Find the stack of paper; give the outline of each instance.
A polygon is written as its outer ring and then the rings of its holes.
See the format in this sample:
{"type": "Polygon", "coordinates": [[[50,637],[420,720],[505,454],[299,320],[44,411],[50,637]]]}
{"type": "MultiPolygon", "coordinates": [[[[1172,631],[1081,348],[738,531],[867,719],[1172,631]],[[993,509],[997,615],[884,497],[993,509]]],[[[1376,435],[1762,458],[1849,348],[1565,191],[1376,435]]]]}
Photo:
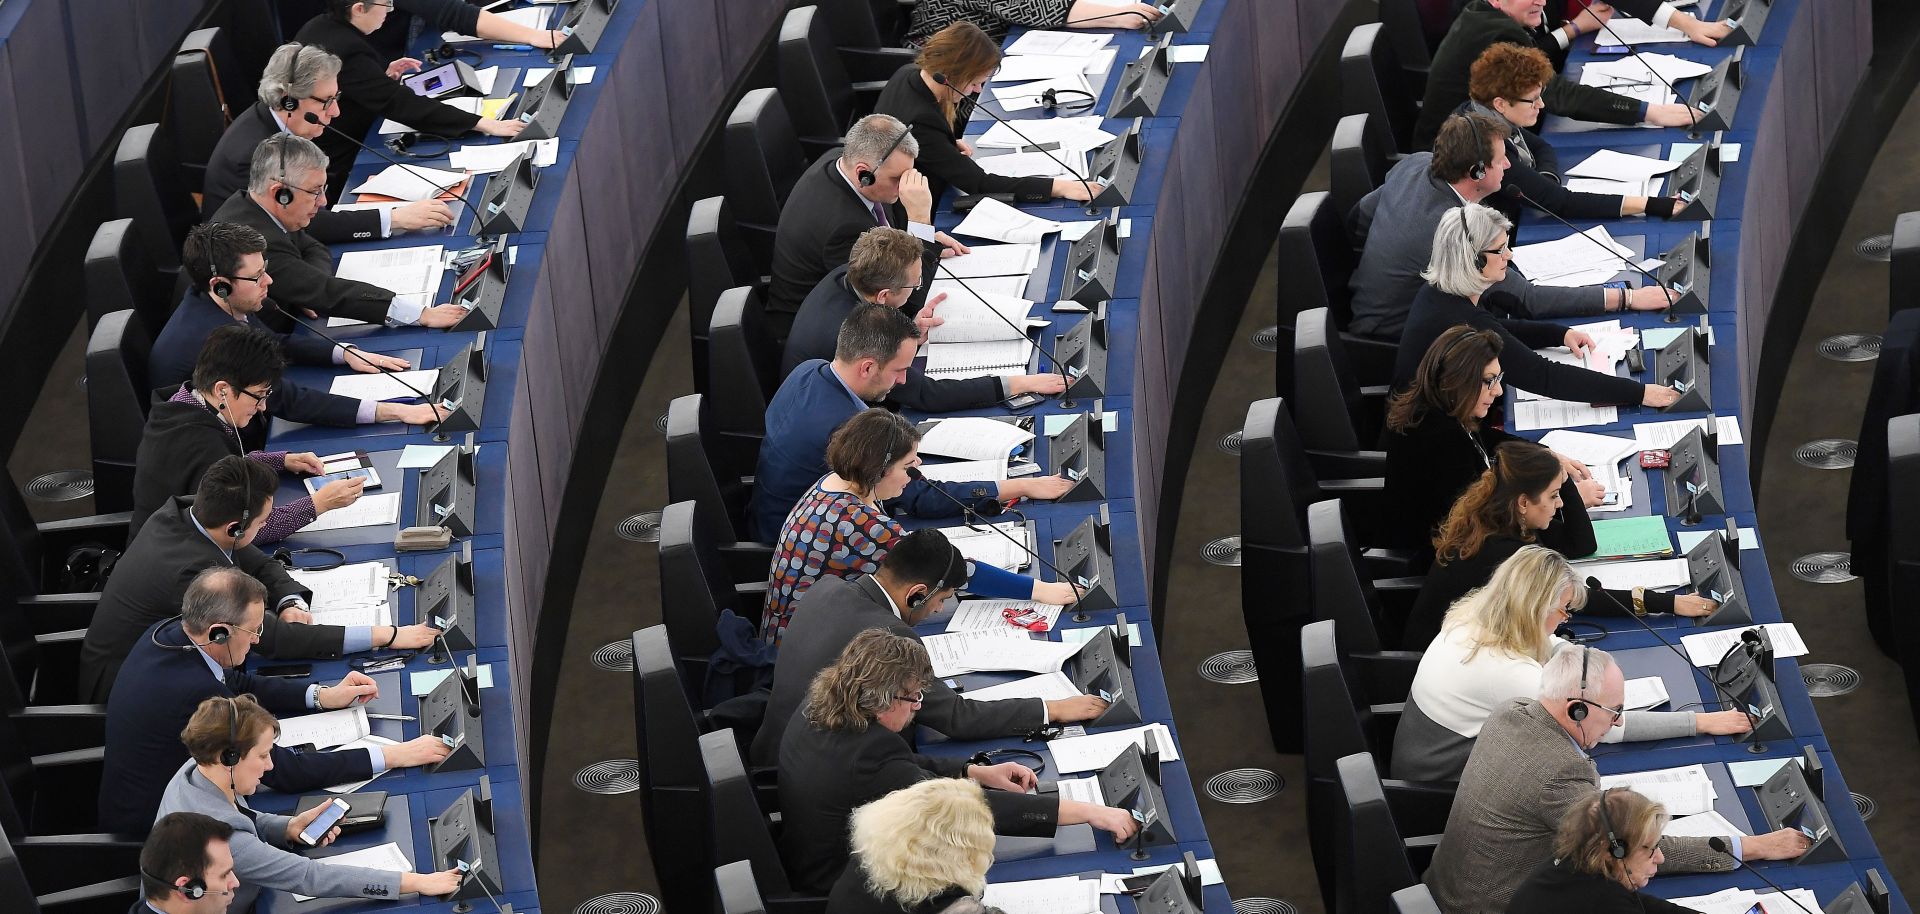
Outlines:
{"type": "Polygon", "coordinates": [[[1669,900],[1678,906],[1704,914],[1805,914],[1810,911],[1820,911],[1821,907],[1816,895],[1808,889],[1796,888],[1787,890],[1784,898],[1777,892],[1760,892],[1739,888],[1728,888],[1710,895],[1676,898],[1669,900]]]}
{"type": "MultiPolygon", "coordinates": [[[[1087,58],[1073,56],[1028,54],[1024,55],[1010,55],[1003,58],[999,72],[994,75],[990,85],[1003,86],[1069,77],[1099,70],[1089,70],[1087,58]]],[[[1111,62],[1112,52],[1106,52],[1106,59],[1111,62]]]]}
{"type": "Polygon", "coordinates": [[[318,748],[326,749],[354,742],[369,735],[371,728],[364,705],[355,705],[348,708],[280,718],[280,732],[274,743],[282,747],[292,747],[310,744],[318,748]]]}
{"type": "Polygon", "coordinates": [[[399,521],[401,493],[391,493],[362,495],[355,503],[328,511],[298,532],[310,533],[357,527],[393,525],[399,521]]]}
{"type": "MultiPolygon", "coordinates": [[[[1564,345],[1537,350],[1537,354],[1550,361],[1575,367],[1611,374],[1626,357],[1626,353],[1640,344],[1639,332],[1632,328],[1622,328],[1618,320],[1573,326],[1569,328],[1587,333],[1594,341],[1593,347],[1584,355],[1576,355],[1564,345]]],[[[1516,396],[1521,399],[1546,399],[1536,392],[1516,390],[1516,396]]]]}
{"type": "Polygon", "coordinates": [[[1055,782],[1058,795],[1063,799],[1069,799],[1096,805],[1108,805],[1100,788],[1098,778],[1092,776],[1079,778],[1061,778],[1055,782]]]}
{"type": "Polygon", "coordinates": [[[936,377],[960,379],[986,376],[1003,377],[1029,373],[1035,348],[1031,340],[1008,340],[930,344],[925,348],[926,360],[925,374],[936,377]]]}
{"type": "Polygon", "coordinates": [[[941,528],[950,543],[970,561],[1010,570],[1017,570],[1026,566],[1029,556],[1021,546],[1030,546],[1027,527],[1017,522],[989,525],[1008,536],[1004,538],[992,529],[963,527],[941,528]]]}
{"type": "Polygon", "coordinates": [[[941,262],[943,274],[952,276],[1028,274],[1037,263],[1037,244],[1047,233],[1061,230],[1060,223],[1032,216],[994,198],[988,197],[980,200],[953,231],[958,234],[1006,242],[1019,247],[1033,246],[1032,261],[1024,270],[1007,269],[1008,264],[1018,263],[1024,258],[1016,251],[1002,251],[981,260],[979,264],[993,264],[991,268],[963,264],[998,246],[973,246],[972,253],[941,262]]]}
{"type": "Polygon", "coordinates": [[[963,698],[983,701],[1036,698],[1045,701],[1052,701],[1078,697],[1083,694],[1064,673],[1056,671],[997,685],[961,693],[963,698]]]}
{"type": "Polygon", "coordinates": [[[1006,459],[1012,449],[1033,440],[1034,434],[1014,424],[981,417],[956,417],[938,421],[922,436],[918,450],[922,455],[937,455],[965,460],[1006,459]]]}
{"type": "Polygon", "coordinates": [[[1693,765],[1666,769],[1601,776],[1602,789],[1625,787],[1663,805],[1670,816],[1683,816],[1704,813],[1713,808],[1713,803],[1717,798],[1717,792],[1703,765],[1693,765]]]}
{"type": "Polygon", "coordinates": [[[1102,770],[1130,745],[1145,746],[1145,734],[1153,731],[1162,762],[1179,761],[1179,755],[1169,729],[1162,722],[1144,726],[1077,737],[1066,737],[1049,741],[1047,749],[1054,756],[1056,772],[1070,773],[1102,770]]]}
{"type": "Polygon", "coordinates": [[[453,190],[469,178],[465,172],[410,165],[393,164],[375,174],[350,191],[356,194],[370,194],[402,201],[418,201],[454,196],[453,190]]]}
{"type": "Polygon", "coordinates": [[[432,393],[436,384],[439,369],[417,369],[387,373],[355,373],[334,377],[328,391],[334,395],[363,400],[407,400],[420,398],[419,390],[432,393]]]}
{"type": "Polygon", "coordinates": [[[1625,681],[1624,707],[1628,710],[1646,710],[1668,703],[1670,698],[1663,681],[1660,677],[1645,677],[1625,681]]]}
{"type": "Polygon", "coordinates": [[[1082,645],[1033,639],[1023,630],[1006,627],[1000,631],[986,630],[925,636],[923,643],[931,659],[934,675],[941,678],[973,672],[1022,671],[1037,673],[1059,672],[1066,661],[1080,649],[1082,645]]]}
{"type": "Polygon", "coordinates": [[[444,246],[440,245],[424,245],[412,247],[351,251],[342,254],[335,275],[339,278],[361,281],[392,291],[397,295],[410,294],[434,295],[438,291],[443,271],[444,246]]]}
{"type": "Polygon", "coordinates": [[[962,461],[934,464],[922,464],[919,468],[926,479],[942,482],[970,482],[986,480],[997,481],[1006,479],[1008,472],[1007,461],[1003,458],[973,461],[962,461]]]}
{"type": "Polygon", "coordinates": [[[1574,458],[1591,467],[1617,464],[1636,453],[1641,449],[1636,441],[1612,436],[1581,432],[1556,430],[1540,438],[1541,444],[1561,454],[1574,458]]]}
{"type": "Polygon", "coordinates": [[[533,152],[531,165],[543,168],[554,164],[557,159],[559,138],[492,144],[470,144],[454,150],[449,154],[449,165],[473,174],[490,174],[500,172],[530,148],[533,152]]]}
{"type": "Polygon", "coordinates": [[[346,565],[326,570],[290,569],[288,573],[297,582],[311,592],[310,609],[315,623],[346,626],[357,625],[392,625],[388,583],[389,568],[382,562],[376,561],[346,565]]]}
{"type": "Polygon", "coordinates": [[[1585,286],[1607,281],[1626,267],[1621,258],[1632,258],[1634,251],[1613,239],[1603,226],[1596,226],[1578,235],[1570,235],[1553,241],[1513,246],[1513,265],[1536,284],[1559,286],[1585,286]]]}
{"type": "Polygon", "coordinates": [[[983,293],[977,296],[950,297],[938,305],[934,312],[944,323],[932,329],[927,338],[930,344],[1026,339],[1029,311],[1034,304],[1026,299],[983,293]]]}
{"type": "MultiPolygon", "coordinates": [[[[1685,419],[1646,423],[1636,423],[1633,427],[1638,450],[1651,450],[1670,449],[1695,428],[1706,429],[1707,419],[1685,419]]],[[[1737,416],[1719,416],[1717,420],[1717,442],[1719,446],[1737,445],[1743,443],[1737,416]]]]}
{"type": "Polygon", "coordinates": [[[1662,176],[1678,167],[1680,162],[1645,157],[1603,148],[1565,171],[1569,190],[1630,196],[1657,196],[1665,182],[1662,176]]]}
{"type": "Polygon", "coordinates": [[[1805,655],[1810,651],[1792,623],[1772,623],[1758,626],[1688,635],[1683,636],[1681,640],[1690,660],[1698,667],[1715,666],[1740,639],[1741,632],[1763,628],[1770,637],[1776,658],[1791,658],[1805,655]]]}
{"type": "Polygon", "coordinates": [[[1084,152],[1048,154],[1045,150],[976,157],[975,161],[987,173],[1009,177],[1057,177],[1070,175],[1068,170],[1063,164],[1072,168],[1071,174],[1075,176],[1086,176],[1089,170],[1084,152]]]}
{"type": "Polygon", "coordinates": [[[1609,561],[1576,563],[1577,573],[1582,579],[1589,576],[1598,578],[1603,587],[1612,590],[1628,590],[1639,587],[1657,590],[1685,586],[1691,583],[1687,559],[1680,558],[1640,561],[1609,561]]]}
{"type": "Polygon", "coordinates": [[[1555,400],[1539,400],[1524,399],[1515,401],[1514,424],[1516,430],[1554,429],[1611,424],[1619,420],[1616,406],[1594,406],[1590,404],[1555,400]]]}
{"type": "Polygon", "coordinates": [[[981,898],[984,905],[1002,910],[1006,914],[1100,914],[1100,880],[1075,876],[1054,878],[988,884],[981,898]]]}
{"type": "Polygon", "coordinates": [[[1101,147],[1117,137],[1101,128],[1104,119],[1098,115],[1063,117],[1022,122],[1017,132],[1003,124],[997,123],[978,138],[975,145],[981,147],[1020,149],[1031,143],[1036,144],[1058,143],[1062,150],[1081,152],[1101,147]]]}
{"type": "MultiPolygon", "coordinates": [[[[1658,43],[1684,43],[1690,40],[1684,32],[1670,27],[1656,27],[1645,21],[1617,12],[1609,20],[1606,27],[1595,35],[1596,47],[1618,48],[1624,45],[1634,46],[1658,43]]],[[[1643,54],[1644,57],[1674,59],[1664,54],[1643,54]]]]}
{"type": "Polygon", "coordinates": [[[1108,32],[1060,31],[1036,29],[1026,32],[1003,51],[1008,57],[1024,55],[1046,55],[1082,58],[1093,54],[1107,47],[1114,36],[1108,32]]]}

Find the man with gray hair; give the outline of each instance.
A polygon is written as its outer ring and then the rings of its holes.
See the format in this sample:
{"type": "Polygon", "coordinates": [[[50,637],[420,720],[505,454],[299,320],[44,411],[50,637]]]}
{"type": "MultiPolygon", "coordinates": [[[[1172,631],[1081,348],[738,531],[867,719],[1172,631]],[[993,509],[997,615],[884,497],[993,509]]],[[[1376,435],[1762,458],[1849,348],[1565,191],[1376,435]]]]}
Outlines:
{"type": "MultiPolygon", "coordinates": [[[[932,226],[933,199],[926,178],[912,166],[920,148],[908,127],[889,115],[871,115],[856,122],[847,133],[844,146],[821,155],[797,180],[781,213],[775,236],[767,310],[767,326],[776,339],[784,340],[803,300],[829,271],[847,262],[855,240],[870,227],[887,226],[908,231],[923,243],[923,276],[932,278],[939,258],[968,252],[966,247],[932,226]]],[[[927,297],[924,286],[911,294],[903,307],[909,317],[916,315],[927,297]]]]}
{"type": "MultiPolygon", "coordinates": [[[[379,686],[364,673],[352,672],[332,686],[247,673],[242,667],[265,622],[266,587],[241,568],[215,565],[194,576],[182,599],[183,614],[149,626],[121,668],[107,707],[105,752],[99,799],[99,817],[102,831],[143,835],[153,822],[166,784],[188,757],[178,735],[204,699],[250,693],[279,717],[362,704],[378,696],[379,686]]],[[[264,783],[279,792],[296,793],[362,780],[387,769],[428,764],[444,759],[450,752],[438,737],[427,735],[395,745],[324,752],[303,752],[276,746],[264,783]]]]}
{"type": "MultiPolygon", "coordinates": [[[[1588,753],[1624,714],[1625,676],[1608,653],[1584,647],[1558,652],[1543,666],[1537,700],[1515,700],[1484,723],[1460,780],[1443,836],[1424,879],[1439,907],[1448,914],[1503,914],[1522,880],[1553,857],[1554,834],[1570,808],[1591,800],[1600,787],[1598,772],[1588,753]]],[[[1659,845],[1665,856],[1661,873],[1724,871],[1735,868],[1737,861],[1708,847],[1706,838],[1664,837],[1659,845]]],[[[1733,838],[1733,857],[1743,860],[1794,859],[1808,847],[1808,839],[1796,829],[1781,829],[1770,834],[1733,838]]]]}
{"type": "MultiPolygon", "coordinates": [[[[395,292],[367,283],[334,276],[330,249],[306,231],[326,203],[326,157],[312,141],[284,132],[263,139],[252,153],[246,192],[233,195],[214,213],[213,221],[236,223],[254,228],[266,238],[266,266],[274,281],[273,301],[285,308],[305,311],[310,316],[340,317],[369,323],[447,328],[459,323],[468,309],[455,303],[426,308],[425,303],[396,297],[395,292]]],[[[275,325],[275,329],[290,330],[290,325],[275,325]]],[[[229,277],[240,282],[249,277],[229,277]]]]}
{"type": "MultiPolygon", "coordinates": [[[[202,218],[208,219],[234,195],[246,189],[254,150],[266,137],[286,133],[315,141],[339,113],[340,92],[338,80],[341,60],[322,48],[290,42],[276,49],[265,67],[258,85],[256,102],[235,117],[210,155],[203,182],[202,218]]],[[[440,200],[425,200],[389,209],[334,212],[325,208],[315,214],[306,232],[326,244],[390,237],[395,232],[439,228],[452,223],[451,210],[440,200]]]]}

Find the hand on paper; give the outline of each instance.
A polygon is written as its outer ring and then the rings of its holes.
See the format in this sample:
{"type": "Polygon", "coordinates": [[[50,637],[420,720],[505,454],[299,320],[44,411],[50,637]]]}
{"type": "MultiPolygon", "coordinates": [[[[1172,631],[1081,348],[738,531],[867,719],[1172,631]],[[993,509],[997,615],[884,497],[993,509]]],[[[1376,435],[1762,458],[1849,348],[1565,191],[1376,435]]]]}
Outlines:
{"type": "Polygon", "coordinates": [[[324,473],[324,464],[314,452],[302,452],[300,453],[290,453],[285,456],[283,463],[283,470],[290,473],[299,473],[311,475],[319,475],[324,473]]]}
{"type": "Polygon", "coordinates": [[[940,255],[942,259],[972,253],[971,248],[953,238],[944,232],[936,232],[935,237],[936,242],[942,245],[944,249],[940,255]]]}
{"type": "Polygon", "coordinates": [[[1013,376],[1007,379],[1009,393],[1016,396],[1029,393],[1044,395],[1056,395],[1062,393],[1066,387],[1064,379],[1057,373],[1035,375],[1013,376]]]}
{"type": "Polygon", "coordinates": [[[1659,385],[1645,385],[1642,404],[1649,407],[1658,408],[1664,408],[1678,401],[1680,397],[1680,392],[1670,387],[1659,385]]]}
{"type": "Polygon", "coordinates": [[[382,747],[383,756],[388,768],[415,767],[439,762],[450,755],[451,749],[437,736],[428,734],[400,743],[382,747]]]}
{"type": "Polygon", "coordinates": [[[1079,595],[1071,584],[1060,582],[1046,582],[1036,581],[1029,597],[1032,601],[1056,605],[1070,605],[1078,599],[1079,595]]]}
{"type": "MultiPolygon", "coordinates": [[[[286,844],[290,847],[304,847],[304,843],[300,838],[301,833],[332,803],[322,803],[292,818],[286,827],[286,844]]],[[[314,846],[325,846],[331,844],[339,835],[340,829],[335,825],[314,846]]]]}
{"type": "Polygon", "coordinates": [[[1736,735],[1748,732],[1751,728],[1751,719],[1743,711],[1720,711],[1722,712],[1696,713],[1695,718],[1696,731],[1701,734],[1716,735],[1736,735]]]}
{"type": "Polygon", "coordinates": [[[1094,720],[1107,710],[1109,703],[1095,696],[1083,695],[1074,697],[1045,702],[1049,721],[1055,723],[1074,723],[1094,720]]]}
{"type": "Polygon", "coordinates": [[[1017,793],[1024,793],[1037,786],[1037,777],[1031,768],[1016,762],[1007,762],[986,766],[969,766],[966,771],[967,776],[985,787],[1017,793]]]}
{"type": "Polygon", "coordinates": [[[313,616],[303,604],[295,603],[287,606],[278,611],[278,618],[283,622],[291,624],[312,624],[313,616]]]}
{"type": "Polygon", "coordinates": [[[411,364],[406,360],[380,353],[371,352],[355,347],[347,350],[344,359],[347,366],[360,373],[378,373],[383,370],[392,371],[403,371],[412,368],[411,364]]]}
{"type": "Polygon", "coordinates": [[[362,494],[366,477],[353,477],[345,479],[337,479],[319,488],[311,499],[317,515],[352,504],[359,499],[362,494]]]}
{"type": "Polygon", "coordinates": [[[1596,507],[1604,503],[1605,485],[1598,480],[1589,478],[1576,483],[1583,505],[1588,508],[1596,507]]]}
{"type": "Polygon", "coordinates": [[[923,339],[932,329],[945,325],[945,320],[937,316],[936,311],[937,306],[946,300],[948,294],[943,292],[930,297],[915,316],[914,321],[916,325],[920,329],[923,339]]]}
{"type": "Polygon", "coordinates": [[[916,169],[910,168],[902,174],[899,183],[898,200],[906,211],[909,221],[931,225],[932,207],[932,198],[929,185],[925,176],[916,169]]]}
{"type": "Polygon", "coordinates": [[[326,710],[336,710],[371,701],[378,697],[379,689],[377,682],[363,672],[351,671],[337,684],[319,689],[317,701],[320,708],[326,710]]]}
{"type": "Polygon", "coordinates": [[[1691,617],[1703,617],[1711,614],[1719,608],[1719,604],[1713,600],[1695,595],[1676,595],[1674,601],[1675,613],[1680,616],[1691,617]]]}
{"type": "Polygon", "coordinates": [[[1699,113],[1682,104],[1669,103],[1649,106],[1645,122],[1650,125],[1664,127],[1689,127],[1698,119],[1699,113]]]}
{"type": "Polygon", "coordinates": [[[1747,861],[1758,860],[1784,860],[1797,858],[1810,847],[1811,841],[1797,828],[1783,828],[1771,833],[1744,838],[1741,842],[1742,859],[1747,861]]]}
{"type": "Polygon", "coordinates": [[[1671,302],[1668,290],[1656,285],[1647,285],[1631,290],[1628,297],[1628,309],[1636,311],[1649,311],[1664,310],[1670,307],[1671,302]]]}
{"type": "Polygon", "coordinates": [[[470,310],[463,305],[448,303],[423,309],[418,319],[418,325],[435,329],[445,329],[453,327],[466,317],[470,310]]]}
{"type": "Polygon", "coordinates": [[[963,156],[971,157],[974,151],[972,145],[963,139],[956,139],[955,143],[958,150],[963,156]]]}
{"type": "Polygon", "coordinates": [[[1595,351],[1596,343],[1590,335],[1577,329],[1569,329],[1565,334],[1563,343],[1576,357],[1586,358],[1595,351]]]}
{"type": "Polygon", "coordinates": [[[525,128],[526,122],[516,119],[503,121],[495,118],[481,118],[476,124],[474,129],[488,136],[507,138],[515,137],[525,128]]]}
{"type": "Polygon", "coordinates": [[[387,76],[392,79],[399,80],[405,75],[420,70],[422,64],[420,60],[408,57],[402,57],[391,62],[386,69],[387,76]]]}
{"type": "Polygon", "coordinates": [[[412,231],[429,228],[441,228],[452,223],[452,214],[446,203],[436,199],[414,202],[395,208],[391,215],[391,226],[398,231],[412,231]]]}

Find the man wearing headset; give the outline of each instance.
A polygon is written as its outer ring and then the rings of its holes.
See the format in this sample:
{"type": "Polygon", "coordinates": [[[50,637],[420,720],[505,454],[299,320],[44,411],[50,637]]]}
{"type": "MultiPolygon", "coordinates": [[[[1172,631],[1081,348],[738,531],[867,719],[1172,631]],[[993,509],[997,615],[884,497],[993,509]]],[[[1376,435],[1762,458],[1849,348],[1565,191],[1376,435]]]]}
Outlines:
{"type": "Polygon", "coordinates": [[[141,896],[128,914],[223,914],[240,883],[234,871],[234,862],[229,841],[233,833],[233,827],[201,813],[175,812],[160,818],[153,826],[140,853],[141,896]]]}
{"type": "MultiPolygon", "coordinates": [[[[253,674],[241,669],[266,622],[266,588],[239,568],[217,567],[201,571],[190,584],[181,605],[184,614],[149,626],[120,670],[119,683],[107,702],[105,757],[99,797],[99,820],[104,831],[140,834],[153,820],[168,782],[188,757],[179,735],[198,706],[208,698],[250,693],[279,717],[347,707],[379,697],[376,681],[357,670],[331,686],[253,674]]],[[[262,777],[265,785],[279,792],[298,793],[366,779],[388,769],[428,764],[444,759],[451,751],[438,737],[429,734],[395,745],[323,752],[274,747],[272,769],[262,777]]]]}
{"type": "MultiPolygon", "coordinates": [[[[1626,680],[1616,662],[1607,652],[1586,648],[1558,653],[1544,665],[1536,700],[1517,700],[1488,719],[1481,730],[1460,780],[1440,844],[1424,879],[1440,909],[1451,914],[1503,914],[1522,881],[1553,855],[1553,837],[1569,809],[1599,791],[1599,775],[1588,753],[1622,718],[1626,680]]],[[[1706,838],[1664,837],[1658,846],[1665,856],[1660,873],[1732,870],[1739,861],[1708,847],[1706,838]]],[[[1795,859],[1810,845],[1805,835],[1788,827],[1765,835],[1733,838],[1733,857],[1743,861],[1795,859]]]]}
{"type": "MultiPolygon", "coordinates": [[[[246,188],[253,153],[259,142],[272,135],[286,133],[317,141],[340,112],[339,58],[321,48],[294,43],[280,46],[269,59],[258,85],[256,103],[237,114],[210,155],[203,183],[202,217],[209,219],[230,197],[246,188]]],[[[328,244],[388,237],[396,232],[441,228],[452,222],[452,212],[442,200],[423,200],[395,207],[342,212],[322,208],[306,229],[315,239],[328,244]]]]}
{"type": "MultiPolygon", "coordinates": [[[[913,627],[952,600],[969,579],[969,563],[938,529],[922,529],[903,537],[885,556],[877,573],[852,579],[823,574],[801,597],[808,611],[795,613],[782,639],[771,698],[751,750],[754,765],[776,766],[781,737],[817,673],[832,663],[860,631],[876,628],[919,640],[913,627]]],[[[940,680],[928,687],[916,721],[953,739],[972,740],[1021,735],[1053,723],[1077,723],[1095,719],[1106,710],[1107,702],[1087,694],[1058,700],[1022,699],[979,701],[965,699],[940,680]]]]}

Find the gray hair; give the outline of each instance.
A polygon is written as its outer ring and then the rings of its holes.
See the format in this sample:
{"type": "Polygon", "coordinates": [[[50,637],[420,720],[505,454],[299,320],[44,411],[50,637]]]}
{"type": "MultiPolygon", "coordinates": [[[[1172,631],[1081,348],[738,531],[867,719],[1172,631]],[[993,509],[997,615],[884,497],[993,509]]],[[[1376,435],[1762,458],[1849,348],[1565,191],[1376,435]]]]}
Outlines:
{"type": "Polygon", "coordinates": [[[268,594],[266,588],[254,577],[234,566],[211,566],[198,573],[191,581],[182,599],[183,627],[189,633],[205,633],[214,625],[236,626],[244,622],[249,608],[256,603],[265,604],[268,594]]]}
{"type": "Polygon", "coordinates": [[[919,144],[906,125],[890,115],[874,114],[860,119],[847,131],[840,161],[848,163],[864,163],[875,169],[881,168],[890,147],[895,147],[897,140],[897,151],[917,159],[919,144]]]}
{"type": "Polygon", "coordinates": [[[261,104],[277,110],[283,98],[303,99],[312,95],[321,80],[338,76],[341,66],[340,58],[320,47],[291,41],[275,49],[264,69],[257,88],[257,97],[261,104]]]}
{"type": "Polygon", "coordinates": [[[1444,292],[1465,297],[1479,295],[1492,285],[1475,266],[1477,255],[1489,248],[1502,233],[1510,231],[1512,224],[1497,211],[1485,206],[1470,203],[1450,209],[1442,215],[1435,230],[1429,264],[1421,274],[1422,279],[1444,292]],[[1461,222],[1464,217],[1467,228],[1463,236],[1461,222]]]}
{"type": "Polygon", "coordinates": [[[1581,688],[1583,664],[1586,684],[1585,697],[1592,700],[1609,672],[1617,667],[1616,661],[1607,652],[1585,646],[1578,646],[1572,649],[1559,650],[1543,665],[1537,698],[1542,701],[1559,700],[1583,697],[1581,688]]]}
{"type": "Polygon", "coordinates": [[[325,171],[328,163],[327,156],[311,141],[291,134],[281,133],[267,137],[257,145],[252,157],[249,173],[248,192],[255,195],[264,194],[275,183],[287,183],[290,176],[302,175],[312,171],[325,171]]]}

